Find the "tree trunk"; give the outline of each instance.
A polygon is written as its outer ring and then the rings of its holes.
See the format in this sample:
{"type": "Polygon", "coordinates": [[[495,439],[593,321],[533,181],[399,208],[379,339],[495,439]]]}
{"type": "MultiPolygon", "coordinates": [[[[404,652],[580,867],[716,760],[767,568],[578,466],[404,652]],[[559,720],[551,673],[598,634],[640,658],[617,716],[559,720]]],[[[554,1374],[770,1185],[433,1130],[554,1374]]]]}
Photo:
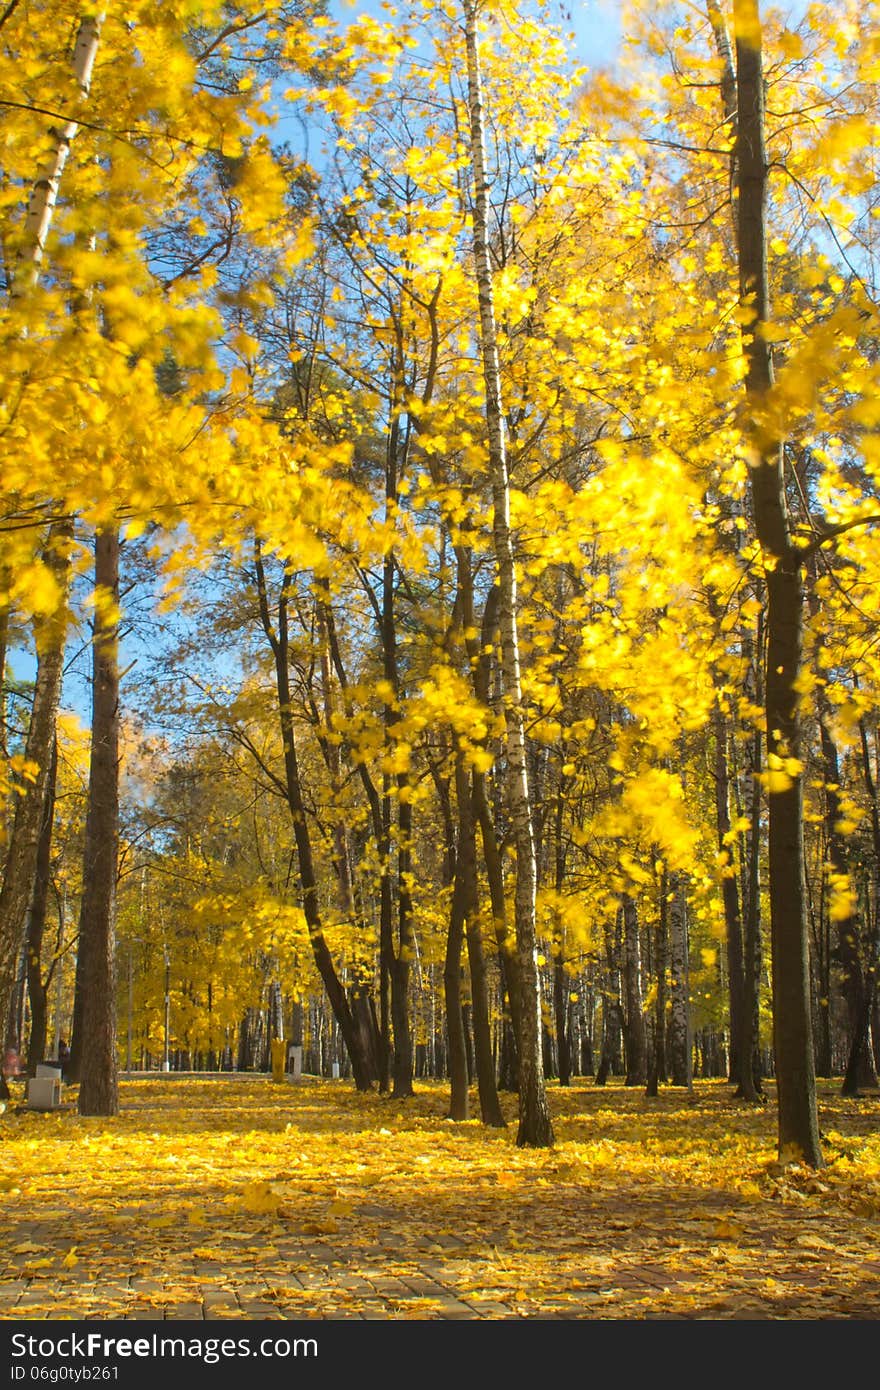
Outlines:
{"type": "MultiPolygon", "coordinates": [[[[50,527],[43,558],[58,584],[61,600],[58,613],[51,618],[35,619],[37,663],[33,700],[25,748],[26,760],[35,767],[34,777],[17,793],[12,827],[0,893],[0,1038],[6,1039],[20,962],[25,941],[27,914],[33,888],[58,703],[61,689],[67,610],[66,601],[69,579],[70,525],[64,521],[50,527]]],[[[7,1091],[0,1075],[0,1095],[7,1091]]]]}
{"type": "Polygon", "coordinates": [[[444,967],[444,996],[447,1032],[448,1066],[450,1082],[450,1100],[449,1117],[456,1122],[469,1119],[469,1091],[461,989],[461,961],[464,936],[464,886],[459,875],[456,874],[451,903],[444,967]]]}
{"type": "MultiPolygon", "coordinates": [[[[334,806],[341,806],[335,813],[333,865],[336,873],[340,913],[363,933],[365,926],[353,886],[350,831],[339,800],[343,781],[339,742],[332,736],[324,741],[325,756],[332,783],[334,806]]],[[[372,970],[358,970],[351,987],[351,1006],[355,1029],[372,1077],[378,1079],[380,1042],[372,996],[372,970]]],[[[329,734],[334,734],[336,721],[333,694],[333,671],[332,648],[335,639],[330,606],[324,587],[324,596],[317,602],[317,617],[321,640],[321,677],[324,723],[329,734]]]]}
{"type": "Polygon", "coordinates": [[[273,653],[285,771],[285,789],[293,827],[296,847],[302,903],[314,959],[351,1060],[356,1089],[365,1092],[372,1089],[372,1070],[344,988],[338,976],[323,930],[317,882],[297,757],[289,678],[288,595],[292,578],[290,570],[285,570],[278,602],[278,630],[273,627],[268,602],[268,595],[260,545],[255,544],[255,570],[261,623],[273,653]]]}
{"type": "MultiPolygon", "coordinates": [[[[870,1008],[865,1008],[866,986],[862,965],[860,946],[861,931],[858,912],[852,912],[837,922],[837,956],[843,976],[843,994],[848,1024],[847,1035],[851,1043],[850,1051],[855,1058],[857,1086],[876,1087],[877,1081],[869,1040],[870,1008]],[[860,1026],[864,1032],[863,1047],[857,1044],[857,1034],[860,1026]]],[[[820,698],[819,728],[825,779],[825,828],[829,870],[833,875],[850,880],[847,850],[844,836],[837,828],[841,815],[839,788],[840,778],[838,752],[829,728],[825,700],[820,698]]]]}
{"type": "Polygon", "coordinates": [[[42,970],[42,950],[51,873],[51,852],[54,817],[57,767],[57,737],[52,745],[35,871],[34,884],[29,917],[27,945],[27,982],[30,1007],[30,1028],[27,1055],[29,1076],[34,1076],[37,1063],[45,1057],[47,1052],[47,991],[52,970],[44,980],[42,970]]]}
{"type": "Polygon", "coordinates": [[[775,1063],[778,1103],[778,1151],[781,1162],[796,1160],[817,1168],[823,1164],[818,1127],[810,1003],[808,941],[803,852],[803,776],[799,768],[800,730],[797,684],[802,658],[803,588],[800,553],[792,542],[785,500],[783,444],[760,425],[762,406],[774,383],[771,349],[761,329],[769,320],[766,221],[767,181],[761,29],[757,0],[734,0],[737,72],[737,118],[736,168],[738,203],[737,230],[743,346],[747,369],[746,386],[751,415],[748,422],[756,458],[750,469],[750,486],[757,536],[770,564],[766,578],[768,603],[765,685],[766,733],[770,772],[788,784],[769,793],[769,879],[775,1063]]]}
{"type": "Polygon", "coordinates": [[[602,1044],[599,1064],[596,1075],[596,1085],[605,1085],[609,1074],[616,1070],[620,1054],[623,1022],[623,1010],[620,996],[621,984],[620,953],[621,944],[618,938],[618,915],[613,924],[606,922],[604,931],[606,962],[606,984],[603,992],[602,1027],[602,1044]]]}
{"type": "Polygon", "coordinates": [[[506,1126],[499,1102],[492,1051],[487,977],[478,907],[475,822],[472,790],[463,757],[458,757],[456,767],[456,783],[459,806],[460,828],[456,875],[462,881],[468,963],[470,972],[474,1057],[482,1122],[487,1126],[502,1128],[506,1126]]]}
{"type": "MultiPolygon", "coordinates": [[[[10,298],[14,301],[36,283],[56,203],[62,176],[72,144],[80,128],[80,122],[70,120],[52,128],[50,150],[32,187],[26,214],[24,243],[18,256],[12,279],[10,298]]],[[[89,96],[93,68],[98,48],[104,12],[100,11],[81,18],[73,51],[73,75],[82,101],[89,96]]]]}
{"type": "Polygon", "coordinates": [[[118,663],[119,537],[115,528],[98,531],[95,541],[95,609],[93,639],[92,734],[83,869],[83,891],[80,914],[79,945],[83,989],[81,1035],[72,1040],[72,1055],[78,1059],[80,1085],[78,1103],[79,1114],[111,1116],[118,1113],[118,1092],[116,1040],[115,920],[119,825],[118,767],[119,759],[119,684],[118,663]]]}
{"type": "MultiPolygon", "coordinates": [[[[760,855],[761,839],[761,806],[762,736],[758,730],[751,734],[748,770],[750,782],[749,831],[747,843],[742,853],[745,874],[742,895],[744,906],[744,943],[743,1064],[740,1075],[740,1090],[742,1099],[753,1103],[763,1098],[761,1089],[762,1067],[760,1041],[760,995],[762,964],[760,855]]],[[[749,641],[746,654],[750,656],[754,688],[751,697],[754,704],[760,707],[763,702],[763,683],[761,677],[761,653],[763,646],[763,618],[759,613],[755,653],[749,641]]]]}
{"type": "Polygon", "coordinates": [[[676,1086],[692,1087],[692,1041],[689,1000],[688,930],[686,905],[682,882],[678,873],[669,876],[670,895],[669,914],[671,997],[672,1004],[668,1040],[668,1047],[671,1081],[676,1086]]]}
{"type": "MultiPolygon", "coordinates": [[[[475,1064],[483,1124],[500,1128],[506,1125],[499,1103],[492,1044],[487,973],[479,911],[476,848],[476,825],[480,795],[477,784],[478,773],[469,774],[463,751],[457,750],[455,760],[455,782],[458,817],[457,852],[455,856],[455,882],[456,894],[461,884],[461,900],[465,924],[471,992],[475,1064]]],[[[458,543],[455,547],[457,567],[457,585],[456,606],[460,616],[458,637],[462,664],[469,669],[478,670],[481,653],[476,639],[473,594],[473,561],[470,547],[458,543]]],[[[493,918],[495,914],[495,899],[493,895],[493,918]]]]}
{"type": "Polygon", "coordinates": [[[474,258],[479,304],[480,340],[486,398],[486,417],[493,506],[493,538],[498,580],[507,763],[507,793],[516,849],[515,922],[521,1013],[519,1021],[519,1146],[547,1147],[553,1144],[553,1133],[544,1084],[542,1050],[540,982],[537,959],[536,910],[536,867],[521,688],[515,560],[510,521],[510,494],[490,251],[483,95],[478,49],[476,0],[464,0],[471,158],[474,192],[474,258]]]}
{"type": "MultiPolygon", "coordinates": [[[[409,986],[414,947],[411,892],[409,886],[412,868],[412,808],[410,802],[398,799],[397,889],[398,911],[398,942],[391,973],[391,1001],[393,1036],[393,1053],[392,1094],[395,1099],[407,1098],[413,1096],[413,1057],[412,1034],[409,1011],[409,986]]],[[[401,776],[398,780],[398,791],[403,789],[407,779],[401,776]]]]}
{"type": "Polygon", "coordinates": [[[625,1085],[645,1085],[648,1079],[647,1066],[647,1038],[645,1020],[642,1005],[642,977],[638,914],[636,902],[627,894],[622,905],[623,927],[623,946],[625,1010],[624,1040],[626,1064],[625,1085]]]}
{"type": "Polygon", "coordinates": [[[667,1009],[668,987],[667,975],[668,963],[668,923],[667,880],[665,873],[661,876],[661,886],[657,925],[654,941],[654,970],[657,983],[657,989],[654,1012],[653,1051],[647,1093],[654,1096],[658,1095],[660,1083],[667,1080],[667,1009]]]}
{"type": "Polygon", "coordinates": [[[730,1035],[729,1078],[732,1084],[740,1086],[746,1052],[745,1033],[745,997],[743,937],[734,847],[730,842],[730,786],[728,758],[728,725],[723,711],[716,706],[713,716],[713,729],[715,749],[715,805],[716,829],[719,854],[725,856],[722,883],[722,896],[726,934],[729,1000],[730,1035]]]}
{"type": "MultiPolygon", "coordinates": [[[[553,969],[553,990],[559,1082],[561,1086],[569,1086],[571,1081],[570,982],[565,966],[565,928],[563,922],[559,921],[553,969]]],[[[565,803],[563,792],[564,778],[560,769],[556,799],[554,821],[554,846],[555,868],[554,887],[557,895],[562,892],[565,880],[565,850],[563,834],[565,803]]]]}

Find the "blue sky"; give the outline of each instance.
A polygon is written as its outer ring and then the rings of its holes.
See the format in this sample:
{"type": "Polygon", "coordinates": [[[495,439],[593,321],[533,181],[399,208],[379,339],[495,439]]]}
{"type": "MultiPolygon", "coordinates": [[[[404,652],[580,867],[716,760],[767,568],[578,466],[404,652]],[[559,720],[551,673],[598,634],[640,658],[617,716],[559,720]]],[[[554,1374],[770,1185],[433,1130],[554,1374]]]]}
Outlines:
{"type": "MultiPolygon", "coordinates": [[[[620,41],[622,9],[621,0],[550,0],[555,20],[570,28],[576,37],[579,56],[588,61],[599,64],[603,63],[613,56],[620,41]],[[564,10],[566,17],[561,18],[564,10]]],[[[330,0],[330,14],[341,19],[354,17],[359,13],[367,13],[378,16],[382,14],[381,0],[330,0]]]]}
{"type": "MultiPolygon", "coordinates": [[[[590,63],[600,65],[612,59],[620,42],[622,9],[621,0],[550,0],[553,19],[575,34],[579,58],[590,63]]],[[[352,19],[361,12],[379,16],[383,14],[381,0],[330,0],[330,14],[340,20],[352,19]]],[[[74,704],[87,720],[88,693],[81,678],[68,681],[65,691],[65,705],[74,704]]],[[[34,667],[33,658],[23,652],[14,652],[10,661],[11,670],[20,678],[32,678],[34,667]]],[[[295,145],[302,136],[299,128],[290,132],[295,145]]],[[[310,157],[315,158],[317,147],[310,149],[310,157]]],[[[397,0],[403,9],[406,0],[397,0]]]]}

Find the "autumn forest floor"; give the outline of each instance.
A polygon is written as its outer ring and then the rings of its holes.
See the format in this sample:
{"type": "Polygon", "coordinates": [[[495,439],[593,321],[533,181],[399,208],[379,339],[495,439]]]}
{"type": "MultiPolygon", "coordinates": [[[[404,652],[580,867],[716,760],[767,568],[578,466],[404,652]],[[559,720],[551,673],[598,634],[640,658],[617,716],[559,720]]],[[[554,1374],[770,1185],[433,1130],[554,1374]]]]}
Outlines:
{"type": "Polygon", "coordinates": [[[485,1130],[476,1119],[457,1126],[446,1119],[447,1089],[423,1083],[410,1103],[356,1095],[345,1081],[276,1084],[264,1076],[123,1079],[120,1116],[112,1120],[78,1117],[71,1087],[59,1112],[26,1110],[20,1082],[0,1126],[0,1319],[320,1318],[876,1319],[880,1310],[880,1095],[844,1101],[836,1084],[820,1083],[820,1122],[828,1166],[818,1173],[775,1165],[775,1106],[745,1107],[722,1082],[697,1082],[693,1096],[669,1087],[656,1100],[618,1083],[548,1088],[557,1142],[549,1152],[516,1148],[515,1097],[505,1096],[508,1130],[485,1130]]]}

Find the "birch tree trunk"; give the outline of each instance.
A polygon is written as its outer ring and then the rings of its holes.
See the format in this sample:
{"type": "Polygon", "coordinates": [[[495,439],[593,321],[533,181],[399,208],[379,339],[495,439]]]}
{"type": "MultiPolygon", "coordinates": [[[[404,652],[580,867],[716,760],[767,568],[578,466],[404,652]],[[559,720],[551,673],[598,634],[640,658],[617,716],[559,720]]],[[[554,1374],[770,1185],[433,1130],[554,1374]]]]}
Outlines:
{"type": "MultiPolygon", "coordinates": [[[[73,141],[80,128],[80,122],[70,120],[52,129],[53,146],[32,187],[25,218],[25,236],[12,277],[11,297],[14,302],[36,283],[56,203],[61,180],[73,141]]],[[[83,17],[80,22],[73,54],[73,73],[81,96],[84,100],[89,95],[94,64],[105,12],[101,11],[83,17]]]]}
{"type": "Polygon", "coordinates": [[[750,472],[750,488],[757,535],[768,562],[767,585],[768,601],[765,700],[768,759],[782,759],[788,775],[786,788],[769,794],[769,881],[775,1065],[778,1103],[778,1147],[780,1162],[799,1161],[816,1168],[823,1164],[818,1128],[809,981],[809,951],[803,853],[803,774],[796,768],[801,745],[797,682],[802,661],[804,588],[800,554],[792,540],[785,498],[783,444],[760,426],[761,407],[774,382],[772,351],[761,330],[770,319],[766,223],[767,182],[761,26],[757,0],[734,0],[738,112],[736,150],[737,230],[743,351],[747,368],[746,383],[754,457],[750,472]]]}
{"type": "Polygon", "coordinates": [[[519,1023],[519,1146],[547,1147],[554,1142],[544,1083],[536,923],[536,866],[521,689],[515,562],[510,520],[510,496],[489,238],[483,95],[477,36],[477,0],[464,0],[471,155],[474,191],[474,260],[479,302],[480,340],[486,398],[486,416],[493,505],[493,541],[498,574],[499,610],[506,731],[507,793],[516,850],[515,921],[521,1012],[519,1023]]]}

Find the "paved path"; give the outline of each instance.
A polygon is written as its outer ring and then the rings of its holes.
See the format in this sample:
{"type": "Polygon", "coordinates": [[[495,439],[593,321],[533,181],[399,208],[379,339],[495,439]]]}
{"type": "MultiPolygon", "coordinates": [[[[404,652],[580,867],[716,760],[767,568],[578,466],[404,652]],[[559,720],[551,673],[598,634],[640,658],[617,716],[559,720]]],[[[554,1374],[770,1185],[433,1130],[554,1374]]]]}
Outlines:
{"type": "MultiPolygon", "coordinates": [[[[124,1122],[80,1122],[75,1115],[7,1115],[0,1151],[0,1319],[214,1320],[229,1319],[728,1319],[819,1318],[876,1319],[880,1314],[880,1266],[868,1193],[856,1193],[863,1210],[828,1182],[801,1189],[768,1183],[758,1197],[684,1183],[664,1158],[632,1170],[623,1138],[638,1111],[643,1143],[679,1143],[667,1133],[673,1117],[661,1108],[647,1114],[637,1096],[584,1091],[563,1098],[572,1118],[560,1116],[558,1152],[515,1151],[511,1136],[443,1126],[427,1111],[393,1134],[377,1127],[370,1105],[345,1089],[285,1095],[292,1119],[286,1123],[264,1078],[250,1082],[198,1083],[198,1115],[181,1114],[173,1080],[124,1090],[124,1122]],[[566,1135],[599,1121],[606,1127],[593,1165],[566,1135]],[[17,1187],[3,1159],[13,1154],[35,1166],[31,1180],[17,1187]],[[314,1167],[320,1141],[338,1156],[332,1173],[314,1167]],[[377,1135],[385,1135],[386,1157],[376,1156],[377,1135]],[[354,1105],[363,1106],[364,1123],[351,1123],[354,1105]]],[[[714,1091],[707,1102],[708,1121],[723,1099],[714,1091]]]]}

